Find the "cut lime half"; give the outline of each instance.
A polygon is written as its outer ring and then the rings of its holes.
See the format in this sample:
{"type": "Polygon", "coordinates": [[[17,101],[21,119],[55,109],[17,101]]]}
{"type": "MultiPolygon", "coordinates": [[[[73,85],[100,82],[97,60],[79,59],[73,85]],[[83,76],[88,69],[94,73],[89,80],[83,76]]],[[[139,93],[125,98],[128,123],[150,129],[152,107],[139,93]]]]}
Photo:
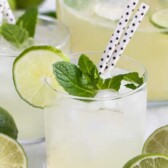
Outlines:
{"type": "Polygon", "coordinates": [[[52,66],[55,62],[65,60],[63,61],[68,61],[69,59],[65,57],[63,53],[59,50],[54,47],[48,46],[34,46],[27,49],[20,54],[15,60],[13,66],[13,78],[15,87],[17,91],[21,98],[34,107],[43,108],[49,105],[50,105],[51,101],[53,98],[54,94],[52,90],[49,86],[49,85],[53,88],[58,90],[62,90],[62,88],[57,82],[53,73],[53,68],[52,66]]]}
{"type": "Polygon", "coordinates": [[[5,135],[0,133],[0,165],[1,168],[28,168],[28,163],[26,155],[23,149],[18,142],[11,138],[5,135]]]}
{"type": "Polygon", "coordinates": [[[168,168],[168,157],[163,155],[156,155],[152,154],[154,155],[140,155],[132,159],[125,164],[123,168],[168,168]]]}
{"type": "Polygon", "coordinates": [[[156,26],[160,28],[168,28],[168,9],[163,9],[165,10],[161,10],[159,11],[154,13],[151,17],[151,22],[156,26]]]}
{"type": "Polygon", "coordinates": [[[142,150],[143,154],[145,154],[154,153],[166,155],[168,156],[168,125],[165,126],[160,128],[153,132],[145,142],[144,144],[143,151],[142,150]]]}

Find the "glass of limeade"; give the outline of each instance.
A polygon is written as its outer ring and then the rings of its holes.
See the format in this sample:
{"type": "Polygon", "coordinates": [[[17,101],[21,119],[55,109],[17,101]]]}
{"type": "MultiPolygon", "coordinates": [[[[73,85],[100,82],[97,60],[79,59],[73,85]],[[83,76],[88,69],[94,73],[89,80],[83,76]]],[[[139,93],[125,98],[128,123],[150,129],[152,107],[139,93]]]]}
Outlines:
{"type": "MultiPolygon", "coordinates": [[[[16,91],[13,81],[12,72],[13,63],[15,59],[23,49],[19,50],[15,48],[1,37],[0,38],[0,43],[1,47],[0,56],[0,76],[1,80],[0,89],[0,105],[4,108],[9,111],[14,118],[19,131],[18,138],[21,143],[30,143],[39,142],[44,139],[44,114],[43,109],[36,108],[28,104],[22,100],[16,91]]],[[[69,48],[69,32],[65,25],[60,22],[47,17],[40,16],[36,29],[35,37],[33,45],[40,45],[49,44],[61,48],[64,52],[68,52],[69,48]]]]}
{"type": "MultiPolygon", "coordinates": [[[[108,41],[110,36],[119,20],[129,0],[66,0],[57,0],[57,8],[58,18],[66,24],[69,28],[72,36],[71,41],[71,49],[73,52],[82,51],[102,51],[105,47],[108,41]]],[[[147,68],[150,77],[148,84],[149,88],[148,90],[149,100],[158,102],[168,100],[168,85],[167,87],[168,80],[168,76],[167,74],[168,68],[167,64],[168,60],[168,52],[167,48],[168,40],[168,28],[161,26],[162,22],[166,23],[167,18],[168,14],[168,0],[140,0],[150,5],[150,9],[148,13],[143,20],[138,30],[126,49],[125,54],[130,56],[138,60],[144,64],[147,68]],[[157,15],[157,12],[161,12],[162,13],[157,15]],[[137,50],[140,51],[137,54],[137,50]]]]}
{"type": "MultiPolygon", "coordinates": [[[[142,65],[131,58],[123,56],[114,69],[110,72],[109,76],[117,75],[132,71],[137,72],[142,76],[144,76],[144,83],[139,88],[132,90],[127,88],[122,85],[118,93],[111,90],[102,90],[93,98],[73,96],[58,90],[53,90],[55,93],[55,97],[53,100],[52,105],[45,109],[45,128],[46,134],[47,156],[47,168],[65,168],[69,167],[78,168],[100,168],[104,167],[109,168],[115,167],[118,168],[122,166],[131,158],[141,153],[145,125],[146,107],[147,98],[146,93],[146,71],[142,65]]],[[[87,53],[85,54],[95,61],[95,57],[99,57],[101,53],[87,53]]],[[[71,61],[76,62],[76,58],[81,54],[74,54],[71,61]]]]}

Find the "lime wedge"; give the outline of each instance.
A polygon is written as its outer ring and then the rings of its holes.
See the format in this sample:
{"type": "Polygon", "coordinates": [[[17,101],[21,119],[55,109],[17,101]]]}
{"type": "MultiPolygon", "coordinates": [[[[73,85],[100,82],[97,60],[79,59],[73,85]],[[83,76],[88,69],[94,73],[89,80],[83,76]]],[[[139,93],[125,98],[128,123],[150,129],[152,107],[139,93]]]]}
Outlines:
{"type": "Polygon", "coordinates": [[[168,155],[168,125],[163,127],[162,127],[153,132],[145,142],[143,148],[143,154],[151,153],[155,153],[159,154],[168,155]]]}
{"type": "Polygon", "coordinates": [[[168,168],[168,157],[163,155],[156,155],[152,154],[154,155],[140,155],[132,159],[125,164],[123,168],[168,168]]]}
{"type": "Polygon", "coordinates": [[[154,13],[151,17],[151,22],[156,26],[160,28],[168,28],[168,9],[163,9],[165,10],[161,10],[159,11],[154,13]]]}
{"type": "Polygon", "coordinates": [[[50,84],[52,88],[60,90],[63,88],[57,82],[53,73],[53,69],[52,64],[56,63],[54,62],[65,60],[63,61],[68,61],[69,59],[65,57],[63,53],[59,50],[54,47],[48,46],[34,46],[27,49],[20,54],[15,60],[13,66],[13,78],[15,87],[17,91],[21,98],[34,107],[43,108],[49,105],[50,105],[51,101],[53,98],[54,94],[49,86],[50,84]]]}
{"type": "Polygon", "coordinates": [[[0,133],[2,133],[11,137],[12,138],[17,139],[18,134],[18,130],[14,120],[12,116],[11,116],[9,112],[7,112],[4,108],[0,107],[0,133]]]}
{"type": "Polygon", "coordinates": [[[3,134],[0,134],[0,166],[2,168],[28,168],[28,163],[26,155],[23,149],[18,142],[11,138],[3,134]]]}

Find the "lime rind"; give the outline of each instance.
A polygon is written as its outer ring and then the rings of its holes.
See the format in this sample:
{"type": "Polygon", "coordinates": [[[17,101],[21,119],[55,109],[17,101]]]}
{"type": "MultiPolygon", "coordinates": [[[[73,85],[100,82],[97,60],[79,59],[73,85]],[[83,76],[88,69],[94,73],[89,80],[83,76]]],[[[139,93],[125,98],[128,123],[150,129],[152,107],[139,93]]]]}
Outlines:
{"type": "Polygon", "coordinates": [[[140,155],[135,157],[127,162],[123,167],[124,168],[147,168],[149,165],[149,168],[167,168],[168,166],[168,156],[157,154],[143,154],[145,155],[140,155]],[[153,165],[160,165],[157,167],[158,166],[154,167],[151,165],[153,165]]]}
{"type": "Polygon", "coordinates": [[[50,46],[33,46],[23,51],[15,60],[13,64],[13,77],[14,85],[19,96],[26,102],[30,105],[37,108],[42,108],[42,109],[50,105],[55,93],[49,87],[46,83],[47,82],[43,80],[43,85],[40,78],[41,73],[47,74],[53,83],[52,88],[58,89],[62,89],[63,90],[61,86],[57,82],[53,73],[52,64],[58,61],[59,60],[69,61],[69,58],[64,55],[60,50],[54,47],[50,46]],[[26,81],[22,80],[24,79],[29,83],[25,85],[21,84],[26,81]],[[34,78],[31,73],[36,73],[34,78]],[[31,67],[31,72],[29,72],[29,67],[31,67]],[[42,69],[43,72],[39,71],[42,69]],[[51,61],[49,60],[52,59],[51,61]]]}
{"type": "Polygon", "coordinates": [[[28,168],[28,159],[26,154],[23,148],[17,141],[10,137],[1,133],[0,134],[0,141],[4,143],[2,143],[0,144],[2,150],[2,147],[3,149],[2,151],[1,149],[0,158],[0,167],[7,168],[9,167],[12,168],[18,167],[23,168],[28,168]],[[5,151],[5,147],[9,148],[10,151],[5,151]],[[16,161],[15,166],[13,162],[13,161],[16,161]],[[19,159],[21,159],[21,160],[18,164],[19,159]],[[5,165],[4,167],[4,162],[6,162],[5,165]],[[13,155],[8,155],[11,154],[13,155]],[[16,151],[13,151],[14,150],[16,151]],[[15,154],[17,155],[14,155],[15,154]]]}
{"type": "Polygon", "coordinates": [[[153,153],[157,154],[155,153],[161,154],[168,155],[168,145],[167,141],[168,137],[168,125],[161,127],[154,131],[147,139],[144,144],[142,151],[143,154],[153,153]],[[164,135],[161,136],[160,139],[163,142],[159,142],[159,140],[153,137],[160,136],[161,132],[162,134],[164,133],[164,135]],[[166,144],[167,146],[167,147],[165,146],[166,144]]]}
{"type": "Polygon", "coordinates": [[[154,25],[159,28],[166,29],[168,28],[168,9],[166,9],[164,10],[158,11],[152,14],[150,18],[150,20],[153,24],[154,25]]]}

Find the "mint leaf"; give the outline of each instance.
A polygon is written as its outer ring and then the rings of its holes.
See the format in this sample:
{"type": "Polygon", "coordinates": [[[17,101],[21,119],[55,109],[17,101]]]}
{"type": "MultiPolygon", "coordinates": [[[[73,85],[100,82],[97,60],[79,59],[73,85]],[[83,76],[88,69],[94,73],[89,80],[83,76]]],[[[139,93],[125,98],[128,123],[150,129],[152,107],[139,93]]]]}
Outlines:
{"type": "Polygon", "coordinates": [[[130,73],[118,75],[108,79],[106,79],[104,83],[102,88],[105,89],[113,89],[117,91],[120,89],[121,84],[122,80],[128,81],[129,82],[133,82],[130,84],[126,84],[125,86],[131,89],[135,89],[139,87],[139,86],[143,84],[143,77],[139,77],[139,74],[136,72],[132,72],[130,73]]]}
{"type": "Polygon", "coordinates": [[[121,81],[123,80],[123,75],[119,75],[117,76],[112,77],[114,78],[109,78],[105,80],[103,85],[102,88],[103,89],[112,89],[118,91],[119,90],[121,85],[121,81]]]}
{"type": "Polygon", "coordinates": [[[29,37],[34,37],[36,26],[37,19],[38,13],[38,11],[36,7],[32,7],[34,8],[27,9],[25,13],[20,17],[19,18],[17,21],[16,25],[17,25],[27,30],[29,34],[29,37]]]}
{"type": "Polygon", "coordinates": [[[75,65],[69,62],[63,62],[65,61],[55,63],[53,66],[53,71],[56,78],[59,84],[63,87],[65,91],[72,95],[86,97],[94,97],[97,93],[98,90],[105,89],[112,89],[116,91],[120,90],[121,82],[124,80],[130,82],[124,86],[128,87],[126,88],[134,89],[138,88],[142,83],[143,85],[143,77],[139,77],[138,73],[137,72],[133,72],[125,74],[121,74],[108,79],[103,80],[100,76],[98,72],[98,70],[96,66],[86,55],[82,54],[79,59],[78,64],[78,66],[75,65]]]}
{"type": "Polygon", "coordinates": [[[94,97],[96,94],[98,92],[92,89],[89,89],[89,87],[87,87],[87,80],[84,78],[83,77],[81,70],[75,65],[68,62],[58,62],[54,64],[53,65],[53,71],[56,78],[58,82],[64,89],[66,91],[70,94],[72,95],[86,97],[94,97]]]}
{"type": "Polygon", "coordinates": [[[84,77],[85,77],[87,81],[88,87],[95,89],[97,89],[101,88],[101,87],[103,83],[103,81],[100,77],[98,70],[96,66],[86,55],[82,54],[79,59],[78,64],[79,68],[82,72],[84,77]]]}
{"type": "Polygon", "coordinates": [[[21,27],[20,26],[6,23],[5,23],[1,26],[0,31],[1,35],[8,41],[12,43],[15,47],[19,48],[23,46],[22,45],[29,37],[29,35],[27,31],[21,27]]]}

